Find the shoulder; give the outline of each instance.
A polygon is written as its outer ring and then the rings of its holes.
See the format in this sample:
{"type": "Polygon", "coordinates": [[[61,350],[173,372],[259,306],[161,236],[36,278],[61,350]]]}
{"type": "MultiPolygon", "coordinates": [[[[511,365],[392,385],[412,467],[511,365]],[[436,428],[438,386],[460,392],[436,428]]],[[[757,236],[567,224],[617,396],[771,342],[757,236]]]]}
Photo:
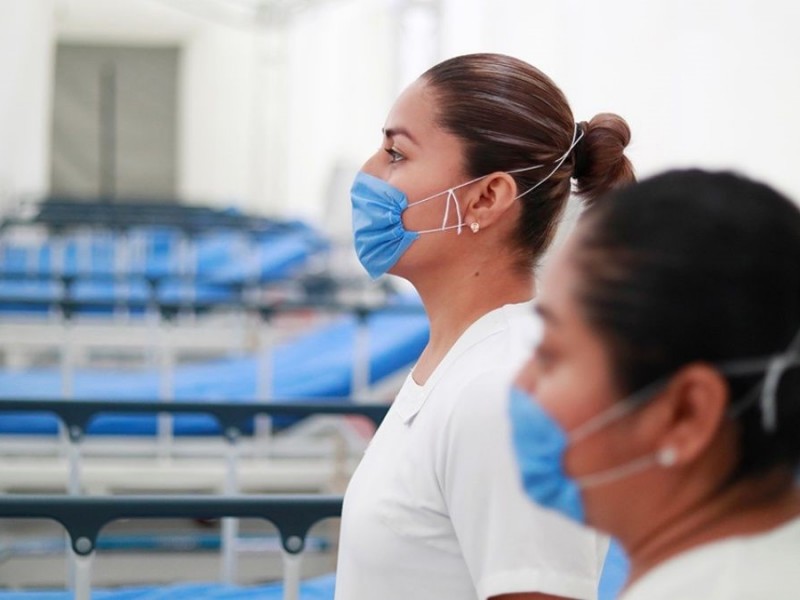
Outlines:
{"type": "Polygon", "coordinates": [[[531,303],[508,305],[494,311],[482,319],[473,336],[465,341],[464,347],[454,349],[454,355],[432,393],[445,398],[452,408],[461,410],[476,403],[488,409],[481,401],[493,392],[506,391],[510,382],[527,360],[541,336],[541,323],[534,315],[531,303]]]}
{"type": "Polygon", "coordinates": [[[800,571],[797,567],[797,550],[800,546],[800,518],[776,530],[754,536],[740,537],[709,544],[684,553],[659,565],[634,584],[623,597],[623,600],[666,600],[678,597],[687,600],[743,600],[753,598],[769,598],[773,600],[787,600],[796,598],[800,589],[800,571]],[[714,573],[715,577],[709,577],[708,573],[714,573]]]}
{"type": "Polygon", "coordinates": [[[495,431],[504,430],[507,418],[508,399],[511,385],[517,373],[517,367],[513,365],[497,365],[492,368],[481,370],[466,377],[452,399],[447,420],[448,435],[469,434],[478,431],[485,431],[490,428],[495,431]]]}

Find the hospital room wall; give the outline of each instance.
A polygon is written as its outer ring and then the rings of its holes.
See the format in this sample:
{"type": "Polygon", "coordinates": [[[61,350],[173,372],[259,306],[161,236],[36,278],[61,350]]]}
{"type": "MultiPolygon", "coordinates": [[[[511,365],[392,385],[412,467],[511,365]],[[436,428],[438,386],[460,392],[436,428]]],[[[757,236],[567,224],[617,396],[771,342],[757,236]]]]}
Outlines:
{"type": "MultiPolygon", "coordinates": [[[[463,53],[484,51],[503,52],[521,57],[547,72],[564,90],[579,120],[587,120],[599,112],[615,111],[627,119],[634,134],[628,151],[641,177],[669,168],[696,166],[715,169],[733,169],[767,180],[800,203],[800,153],[795,140],[800,136],[797,108],[800,104],[800,48],[800,3],[787,0],[680,0],[673,1],[607,0],[596,2],[583,0],[441,0],[438,52],[430,61],[463,53]]],[[[393,21],[387,31],[363,19],[355,36],[339,36],[331,26],[318,44],[297,52],[310,29],[297,32],[292,71],[296,77],[306,76],[306,70],[334,57],[339,70],[322,69],[306,84],[305,101],[291,106],[290,198],[309,216],[326,214],[325,205],[333,196],[343,205],[337,222],[346,220],[348,175],[376,148],[378,131],[397,91],[424,70],[419,54],[420,36],[397,35],[395,15],[387,10],[384,17],[393,21]],[[397,78],[387,86],[363,76],[356,89],[350,86],[349,74],[377,72],[381,61],[397,78]],[[334,165],[341,166],[337,185],[330,185],[329,174],[334,165]],[[397,68],[398,55],[403,60],[415,68],[397,68]],[[374,42],[371,52],[384,52],[383,57],[369,53],[369,35],[374,42]]],[[[318,14],[320,27],[329,18],[318,14]]],[[[291,95],[304,94],[301,85],[291,95]]]]}
{"type": "Polygon", "coordinates": [[[579,121],[603,111],[617,112],[628,120],[634,135],[629,151],[640,176],[667,168],[693,165],[711,168],[732,168],[768,180],[800,202],[800,152],[797,148],[800,126],[797,114],[800,103],[800,4],[791,0],[660,0],[645,2],[638,0],[540,0],[534,3],[511,0],[444,0],[443,54],[447,55],[488,50],[514,54],[544,69],[565,92],[579,121]]]}
{"type": "Polygon", "coordinates": [[[39,194],[47,189],[49,175],[47,165],[49,138],[49,99],[52,80],[49,73],[52,59],[51,44],[53,25],[52,0],[25,2],[11,2],[4,0],[0,4],[0,102],[0,213],[15,198],[21,195],[39,194]]]}
{"type": "Polygon", "coordinates": [[[59,42],[86,44],[178,47],[180,54],[177,118],[177,196],[185,201],[224,206],[238,206],[246,210],[251,209],[254,136],[251,125],[254,112],[257,36],[254,29],[222,18],[227,17],[227,12],[183,10],[196,4],[147,0],[56,0],[56,35],[59,42]]]}
{"type": "MultiPolygon", "coordinates": [[[[45,191],[49,178],[50,92],[53,38],[87,42],[172,44],[181,47],[181,64],[178,191],[183,197],[253,210],[307,217],[326,226],[346,228],[348,178],[379,143],[379,129],[398,89],[423,69],[426,53],[419,53],[421,35],[399,35],[394,3],[382,0],[335,0],[303,14],[274,47],[248,30],[218,24],[170,8],[168,3],[140,0],[3,0],[0,5],[0,210],[8,196],[45,191]]],[[[564,89],[580,120],[607,109],[621,113],[635,132],[630,152],[640,174],[688,164],[734,168],[758,175],[800,199],[800,174],[795,140],[800,132],[795,110],[800,104],[800,38],[793,34],[800,25],[800,3],[777,0],[684,0],[668,1],[609,0],[599,3],[582,0],[443,0],[438,58],[471,51],[507,51],[540,66],[564,89]]]]}
{"type": "Polygon", "coordinates": [[[49,187],[52,68],[56,43],[178,46],[180,54],[177,193],[184,200],[239,207],[256,212],[294,215],[323,221],[330,194],[326,193],[336,172],[350,173],[349,165],[360,164],[365,150],[378,144],[380,126],[395,89],[392,68],[391,21],[383,0],[336,0],[306,12],[284,31],[256,29],[243,22],[214,22],[212,13],[177,10],[183,4],[145,0],[1,0],[0,9],[1,56],[0,65],[0,183],[0,212],[8,210],[20,195],[39,195],[49,187]]]}

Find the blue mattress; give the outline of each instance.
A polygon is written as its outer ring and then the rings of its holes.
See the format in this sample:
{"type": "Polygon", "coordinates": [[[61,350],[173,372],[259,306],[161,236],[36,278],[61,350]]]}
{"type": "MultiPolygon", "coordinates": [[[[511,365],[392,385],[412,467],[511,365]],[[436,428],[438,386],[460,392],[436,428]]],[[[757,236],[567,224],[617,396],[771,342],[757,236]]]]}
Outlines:
{"type": "MultiPolygon", "coordinates": [[[[92,597],[96,600],[162,600],[166,598],[174,599],[211,600],[278,600],[282,598],[282,585],[278,583],[259,586],[228,586],[216,583],[182,583],[163,586],[132,587],[109,590],[93,590],[92,597]]],[[[598,591],[598,600],[614,600],[619,597],[628,571],[628,562],[618,545],[613,544],[607,557],[598,591]]],[[[300,599],[305,600],[333,600],[336,576],[332,574],[307,580],[301,583],[300,599]]],[[[0,591],[0,600],[72,600],[72,591],[38,591],[6,592],[0,591]]]]}
{"type": "MultiPolygon", "coordinates": [[[[93,600],[163,600],[167,598],[174,600],[180,599],[193,600],[281,600],[283,596],[283,587],[281,582],[258,586],[232,586],[215,583],[182,583],[164,586],[151,586],[133,587],[108,590],[93,590],[92,595],[93,600]]],[[[300,600],[332,600],[334,593],[334,575],[327,575],[307,580],[301,583],[300,600]]],[[[73,600],[73,591],[0,591],[0,600],[73,600]]]]}
{"type": "MultiPolygon", "coordinates": [[[[296,398],[340,398],[350,395],[357,323],[354,317],[345,317],[301,337],[279,345],[273,351],[273,397],[285,400],[296,398]]],[[[177,367],[174,376],[175,400],[202,400],[240,402],[256,401],[259,361],[256,356],[244,356],[177,367]]],[[[370,381],[376,382],[414,362],[428,340],[428,322],[424,314],[405,314],[379,311],[368,318],[370,363],[370,381]]],[[[159,397],[160,374],[156,371],[117,371],[84,369],[76,371],[74,378],[74,396],[87,399],[106,399],[151,400],[159,397]]],[[[21,372],[0,371],[0,397],[23,399],[60,398],[61,378],[58,369],[38,369],[21,372]]],[[[88,434],[153,435],[156,431],[156,415],[99,415],[89,424],[88,434]]],[[[0,434],[56,434],[59,424],[55,416],[40,413],[0,413],[0,434]]],[[[220,432],[216,421],[210,415],[184,414],[173,416],[174,435],[215,435],[220,432]]]]}
{"type": "MultiPolygon", "coordinates": [[[[139,263],[130,265],[126,271],[120,271],[115,262],[116,243],[112,236],[106,235],[82,242],[67,240],[59,245],[51,240],[35,247],[24,247],[5,244],[0,253],[0,311],[43,312],[65,297],[59,278],[66,276],[78,277],[73,284],[69,298],[79,303],[125,303],[144,304],[152,295],[147,279],[159,281],[155,299],[162,302],[193,300],[211,303],[230,302],[237,297],[237,286],[250,282],[266,283],[285,279],[297,273],[311,257],[327,248],[327,242],[311,228],[299,224],[279,232],[252,238],[233,232],[221,232],[205,234],[194,239],[194,256],[190,269],[198,281],[181,280],[185,270],[181,256],[178,233],[173,231],[149,230],[144,234],[147,239],[144,255],[139,263]]],[[[86,312],[96,312],[100,309],[86,306],[86,312]]]]}
{"type": "MultiPolygon", "coordinates": [[[[49,276],[71,275],[112,277],[129,275],[159,277],[179,274],[185,266],[181,251],[186,238],[176,229],[150,227],[134,231],[126,239],[135,241],[130,244],[121,241],[120,235],[109,233],[95,233],[52,238],[39,243],[27,244],[4,242],[0,248],[0,274],[27,274],[49,276]],[[137,260],[129,256],[127,272],[120,272],[117,253],[134,244],[141,254],[137,260]]],[[[196,235],[191,238],[192,255],[191,270],[201,273],[210,272],[233,265],[240,265],[239,272],[246,271],[241,266],[243,254],[260,255],[273,261],[292,258],[298,250],[306,252],[325,248],[327,243],[319,232],[304,224],[297,222],[273,232],[255,235],[233,231],[217,231],[196,235]]],[[[246,260],[252,269],[247,274],[257,271],[257,262],[246,260]]]]}

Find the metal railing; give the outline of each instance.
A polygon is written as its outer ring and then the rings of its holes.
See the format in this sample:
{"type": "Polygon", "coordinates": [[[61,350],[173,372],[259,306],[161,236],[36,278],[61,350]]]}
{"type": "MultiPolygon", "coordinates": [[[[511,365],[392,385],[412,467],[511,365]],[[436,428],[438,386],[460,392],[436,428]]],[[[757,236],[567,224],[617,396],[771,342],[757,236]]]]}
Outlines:
{"type": "Polygon", "coordinates": [[[113,521],[125,518],[168,518],[175,517],[198,518],[246,517],[266,519],[278,529],[284,554],[284,600],[295,600],[299,598],[301,555],[309,529],[319,521],[341,515],[342,497],[317,495],[256,495],[236,497],[218,496],[84,496],[9,495],[0,497],[0,518],[45,518],[57,521],[67,530],[75,557],[74,599],[87,600],[91,597],[91,560],[95,552],[97,537],[104,526],[113,521]]]}
{"type": "Polygon", "coordinates": [[[327,402],[303,401],[234,404],[221,402],[187,401],[166,404],[162,401],[100,400],[26,400],[0,399],[0,412],[43,412],[55,414],[65,426],[70,440],[68,495],[8,495],[0,497],[0,518],[51,518],[66,527],[74,554],[72,577],[76,599],[83,600],[90,597],[91,577],[91,560],[99,531],[109,522],[120,518],[169,517],[222,518],[222,581],[232,583],[235,576],[235,540],[238,534],[237,517],[258,517],[271,521],[278,528],[284,553],[284,599],[298,599],[300,576],[300,557],[309,528],[319,520],[340,515],[342,500],[341,496],[307,495],[238,495],[236,472],[239,440],[244,426],[257,415],[280,416],[301,418],[316,415],[360,415],[379,425],[388,410],[388,405],[356,403],[342,399],[327,402]],[[80,443],[90,420],[97,415],[108,413],[201,413],[210,415],[218,421],[227,444],[225,496],[80,496],[80,443]]]}

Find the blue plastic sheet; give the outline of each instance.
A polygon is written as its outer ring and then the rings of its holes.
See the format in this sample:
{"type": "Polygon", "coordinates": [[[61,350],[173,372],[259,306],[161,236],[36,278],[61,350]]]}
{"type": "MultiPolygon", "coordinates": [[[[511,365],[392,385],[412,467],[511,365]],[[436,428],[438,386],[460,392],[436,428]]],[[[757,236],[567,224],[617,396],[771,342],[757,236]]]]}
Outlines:
{"type": "MultiPolygon", "coordinates": [[[[174,600],[182,599],[203,600],[278,600],[282,598],[282,585],[277,583],[260,586],[227,586],[220,584],[187,583],[156,587],[133,587],[110,590],[94,590],[92,596],[95,600],[162,600],[168,598],[174,600]]],[[[620,595],[628,569],[627,559],[618,544],[612,543],[607,558],[599,588],[598,600],[616,600],[620,595]]],[[[336,576],[332,574],[308,580],[302,583],[300,596],[302,600],[333,600],[336,576]]],[[[72,600],[72,593],[67,591],[39,591],[5,592],[0,591],[0,600],[72,600]]]]}
{"type": "MultiPolygon", "coordinates": [[[[357,324],[355,317],[343,317],[333,323],[298,338],[276,346],[272,354],[273,391],[271,397],[287,400],[294,398],[338,398],[350,396],[357,324]]],[[[256,397],[260,359],[251,355],[176,367],[174,377],[174,401],[193,400],[248,402],[260,400],[256,397]]],[[[408,314],[386,311],[368,316],[370,381],[376,382],[414,362],[428,340],[428,322],[424,314],[408,314]]],[[[113,371],[106,369],[83,369],[76,371],[73,384],[75,397],[86,399],[108,399],[151,400],[159,397],[160,375],[158,371],[113,371]]],[[[22,399],[60,398],[61,392],[61,374],[57,368],[18,371],[0,371],[0,397],[22,399]]],[[[154,415],[108,414],[97,417],[88,427],[89,434],[154,435],[158,418],[154,415]]],[[[0,433],[29,434],[57,434],[58,422],[54,415],[35,413],[0,413],[0,433]]],[[[221,432],[217,423],[210,415],[180,414],[173,417],[174,434],[179,435],[216,435],[221,432]]]]}
{"type": "MultiPolygon", "coordinates": [[[[216,583],[185,583],[163,586],[148,586],[123,588],[110,590],[97,589],[92,591],[92,599],[97,600],[234,600],[281,600],[283,592],[282,584],[276,583],[258,586],[229,586],[216,583]]],[[[332,600],[334,595],[334,575],[327,575],[307,580],[301,583],[300,596],[301,600],[332,600]]],[[[74,594],[70,591],[0,591],[0,600],[72,600],[74,594]]]]}
{"type": "Polygon", "coordinates": [[[599,600],[613,600],[619,597],[629,574],[629,561],[624,551],[617,541],[612,540],[607,554],[600,580],[598,595],[599,600]]]}
{"type": "MultiPolygon", "coordinates": [[[[50,240],[28,247],[5,243],[0,254],[0,312],[45,312],[66,296],[60,281],[65,277],[77,277],[70,289],[69,298],[79,303],[144,303],[153,296],[147,280],[158,281],[154,299],[161,302],[198,301],[210,303],[229,302],[237,297],[237,286],[247,283],[264,283],[282,280],[294,275],[313,255],[327,248],[327,243],[316,231],[298,222],[277,232],[256,236],[248,236],[238,232],[215,232],[196,237],[192,242],[193,251],[188,258],[178,232],[173,230],[149,229],[137,234],[144,239],[142,256],[135,260],[120,261],[117,255],[124,244],[111,234],[80,239],[50,240]],[[185,280],[191,274],[196,280],[185,280]]],[[[78,307],[78,312],[108,312],[110,308],[78,307]]]]}

